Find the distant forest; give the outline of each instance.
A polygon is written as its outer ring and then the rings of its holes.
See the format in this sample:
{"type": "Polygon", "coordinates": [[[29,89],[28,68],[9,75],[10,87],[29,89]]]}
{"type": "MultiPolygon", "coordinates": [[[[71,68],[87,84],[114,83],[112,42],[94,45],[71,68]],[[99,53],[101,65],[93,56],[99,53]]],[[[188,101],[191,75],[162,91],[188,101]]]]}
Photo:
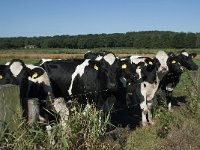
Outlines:
{"type": "Polygon", "coordinates": [[[200,48],[200,33],[193,33],[163,31],[143,31],[139,32],[116,33],[110,34],[98,34],[76,35],[71,36],[69,35],[52,36],[34,37],[20,37],[0,38],[0,49],[4,49],[35,48],[60,48],[81,49],[104,48],[124,47],[137,48],[200,48]]]}

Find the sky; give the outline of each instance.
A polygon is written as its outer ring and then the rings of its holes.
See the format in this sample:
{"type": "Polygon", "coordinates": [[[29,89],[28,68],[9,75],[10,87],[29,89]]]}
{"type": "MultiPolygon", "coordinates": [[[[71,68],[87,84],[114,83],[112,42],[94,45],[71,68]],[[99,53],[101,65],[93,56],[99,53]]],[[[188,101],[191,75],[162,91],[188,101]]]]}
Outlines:
{"type": "Polygon", "coordinates": [[[0,0],[0,37],[15,37],[24,36],[29,37],[63,35],[97,34],[106,33],[106,34],[113,33],[123,33],[135,31],[152,31],[156,30],[161,31],[188,32],[200,32],[200,0],[0,0]]]}

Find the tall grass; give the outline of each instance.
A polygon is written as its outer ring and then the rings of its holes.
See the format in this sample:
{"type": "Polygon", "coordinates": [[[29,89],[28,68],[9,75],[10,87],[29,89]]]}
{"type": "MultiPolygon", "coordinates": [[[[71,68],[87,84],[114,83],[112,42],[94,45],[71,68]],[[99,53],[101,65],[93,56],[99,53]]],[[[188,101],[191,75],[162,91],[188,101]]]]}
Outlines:
{"type": "Polygon", "coordinates": [[[7,127],[1,132],[3,132],[0,137],[0,149],[57,149],[68,149],[73,150],[81,149],[79,150],[86,149],[90,150],[92,149],[96,150],[103,149],[112,149],[111,145],[102,142],[101,138],[105,131],[104,129],[107,122],[104,124],[100,124],[98,116],[99,116],[99,112],[93,105],[87,109],[87,113],[82,113],[85,111],[80,107],[73,107],[69,120],[67,122],[67,128],[63,128],[62,124],[57,123],[52,126],[51,130],[51,134],[49,136],[44,128],[44,124],[35,124],[34,128],[30,126],[23,120],[20,125],[14,130],[10,132],[7,127]]]}

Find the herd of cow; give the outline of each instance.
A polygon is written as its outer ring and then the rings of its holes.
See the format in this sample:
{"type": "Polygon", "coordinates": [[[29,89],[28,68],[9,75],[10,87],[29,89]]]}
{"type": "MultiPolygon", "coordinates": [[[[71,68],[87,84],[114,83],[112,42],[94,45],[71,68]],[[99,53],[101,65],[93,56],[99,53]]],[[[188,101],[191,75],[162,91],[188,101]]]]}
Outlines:
{"type": "Polygon", "coordinates": [[[28,100],[32,98],[39,98],[39,112],[41,120],[51,121],[53,117],[51,112],[55,111],[54,98],[64,97],[66,103],[76,100],[81,106],[85,106],[90,103],[94,103],[97,108],[101,111],[101,120],[112,110],[113,106],[117,103],[119,107],[129,106],[137,104],[140,106],[141,112],[142,124],[144,127],[148,123],[153,124],[151,108],[153,99],[156,92],[159,88],[166,94],[166,101],[169,111],[171,108],[171,101],[173,89],[176,87],[184,68],[190,70],[197,70],[198,66],[193,62],[193,58],[197,55],[194,53],[189,54],[185,51],[182,51],[178,54],[175,55],[173,52],[167,53],[163,51],[158,51],[154,58],[137,56],[132,55],[132,56],[120,58],[111,52],[107,52],[103,51],[98,53],[88,52],[84,55],[84,59],[73,59],[59,60],[43,59],[36,64],[26,64],[21,60],[15,59],[5,64],[0,65],[0,84],[10,84],[19,85],[20,91],[20,100],[23,111],[23,115],[27,120],[28,116],[28,100]]]}

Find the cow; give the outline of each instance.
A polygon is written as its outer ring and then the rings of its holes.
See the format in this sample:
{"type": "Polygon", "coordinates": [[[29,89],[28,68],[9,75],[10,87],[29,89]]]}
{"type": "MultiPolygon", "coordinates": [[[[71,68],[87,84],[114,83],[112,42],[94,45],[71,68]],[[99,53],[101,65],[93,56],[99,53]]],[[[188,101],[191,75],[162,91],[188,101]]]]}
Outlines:
{"type": "Polygon", "coordinates": [[[166,98],[167,102],[168,110],[171,111],[171,103],[172,93],[174,89],[177,85],[179,82],[181,76],[183,72],[183,68],[185,68],[189,70],[196,70],[198,69],[198,65],[195,64],[192,59],[196,56],[196,53],[193,53],[189,54],[185,51],[181,51],[180,54],[176,55],[172,52],[168,53],[169,59],[168,64],[169,68],[169,72],[165,75],[163,79],[161,80],[160,85],[161,90],[165,93],[166,98]]]}
{"type": "MultiPolygon", "coordinates": [[[[74,98],[74,97],[78,99],[78,103],[85,105],[89,102],[89,103],[94,102],[98,109],[102,109],[105,103],[112,95],[117,89],[117,79],[123,76],[128,79],[132,79],[135,78],[133,73],[127,73],[126,68],[131,67],[135,70],[132,66],[129,66],[128,62],[118,60],[113,53],[109,53],[97,59],[71,59],[62,61],[45,62],[42,66],[47,72],[51,81],[54,95],[56,97],[65,97],[66,102],[74,98]]],[[[103,108],[103,114],[108,114],[107,108],[103,108]]]]}
{"type": "MultiPolygon", "coordinates": [[[[27,103],[28,105],[28,99],[34,98],[38,98],[39,99],[40,107],[40,111],[44,112],[47,108],[47,104],[49,108],[50,105],[48,100],[52,94],[52,90],[50,85],[50,81],[44,69],[38,66],[30,65],[26,65],[22,60],[16,59],[11,60],[13,61],[8,62],[4,65],[0,65],[0,74],[1,78],[0,80],[0,84],[8,84],[19,85],[20,93],[20,102],[22,106],[23,114],[23,116],[27,121],[28,117],[28,108],[27,103]]],[[[44,113],[40,113],[41,117],[42,115],[44,119],[44,113]]]]}
{"type": "Polygon", "coordinates": [[[140,105],[140,107],[142,111],[142,125],[144,126],[148,125],[147,124],[146,114],[148,116],[148,120],[150,124],[153,124],[151,109],[152,105],[152,99],[153,99],[158,88],[160,82],[164,76],[168,71],[168,67],[167,62],[169,57],[168,56],[164,51],[158,51],[156,54],[155,58],[142,57],[138,56],[131,56],[130,58],[131,62],[137,64],[142,62],[144,63],[143,67],[138,68],[137,70],[138,74],[139,72],[140,82],[134,86],[134,88],[133,95],[134,95],[133,99],[139,99],[140,105]]]}
{"type": "MultiPolygon", "coordinates": [[[[112,73],[115,69],[123,67],[124,68],[121,73],[124,73],[117,77],[117,90],[114,92],[112,92],[113,100],[110,104],[106,104],[110,106],[106,109],[109,110],[110,110],[109,108],[113,107],[116,109],[121,109],[122,107],[126,107],[127,91],[127,84],[133,84],[137,81],[138,77],[138,75],[136,72],[137,65],[133,64],[131,64],[130,59],[121,59],[117,57],[116,57],[114,63],[110,65],[110,70],[112,73]],[[122,66],[117,64],[125,64],[122,66]],[[114,104],[115,102],[115,106],[114,104]]],[[[100,52],[87,52],[84,56],[85,59],[88,58],[96,60],[101,61],[109,54],[114,55],[112,52],[104,51],[100,52]]]]}

